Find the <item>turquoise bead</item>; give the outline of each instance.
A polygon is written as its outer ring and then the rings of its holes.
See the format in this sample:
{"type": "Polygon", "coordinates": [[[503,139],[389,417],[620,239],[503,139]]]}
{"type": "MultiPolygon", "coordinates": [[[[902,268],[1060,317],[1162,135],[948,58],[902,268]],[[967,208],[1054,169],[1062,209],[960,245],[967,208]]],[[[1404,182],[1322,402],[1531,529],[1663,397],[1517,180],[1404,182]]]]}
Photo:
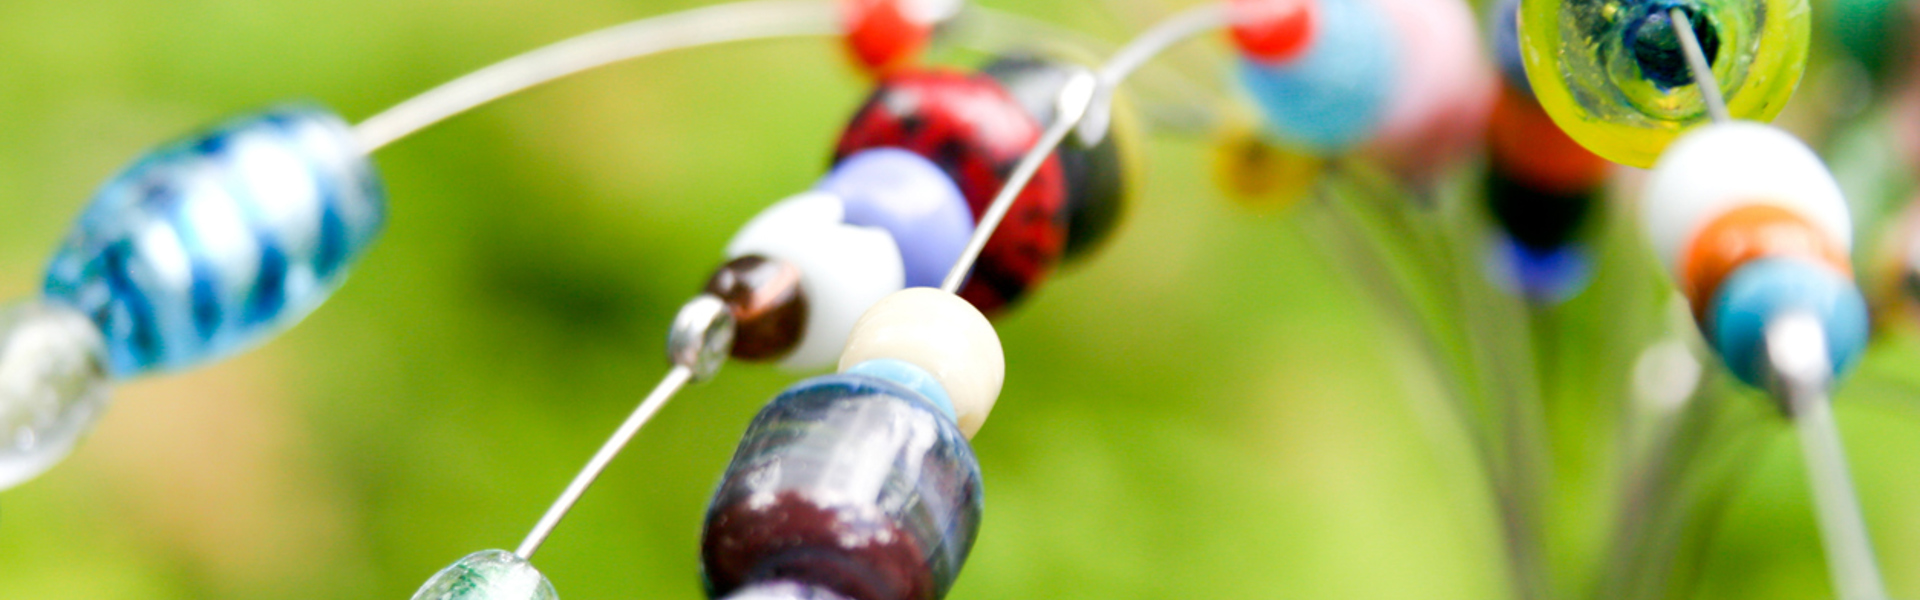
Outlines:
{"type": "Polygon", "coordinates": [[[240,351],[295,323],[325,300],[381,229],[385,216],[384,192],[372,166],[345,123],[331,112],[294,106],[245,117],[153,151],[109,180],[97,193],[51,262],[43,289],[49,300],[70,305],[93,319],[106,337],[110,372],[121,379],[151,371],[184,369],[240,351]]]}
{"type": "Polygon", "coordinates": [[[1396,78],[1396,38],[1380,9],[1366,0],[1325,0],[1318,32],[1302,56],[1285,63],[1270,66],[1242,57],[1237,65],[1242,83],[1260,108],[1270,132],[1279,138],[1327,154],[1339,154],[1368,139],[1380,127],[1396,78]]]}
{"type": "Polygon", "coordinates": [[[1740,267],[1722,283],[1713,303],[1708,326],[1709,340],[1732,372],[1745,382],[1757,386],[1766,386],[1765,329],[1771,320],[1790,310],[1809,310],[1822,322],[1836,378],[1851,367],[1864,349],[1869,333],[1867,308],[1864,298],[1852,280],[1824,265],[1798,258],[1775,257],[1754,260],[1740,267]]]}
{"type": "Polygon", "coordinates": [[[957,420],[957,413],[945,388],[931,373],[912,363],[901,360],[884,358],[864,361],[844,371],[845,374],[863,375],[891,381],[921,393],[946,415],[951,420],[957,420]]]}

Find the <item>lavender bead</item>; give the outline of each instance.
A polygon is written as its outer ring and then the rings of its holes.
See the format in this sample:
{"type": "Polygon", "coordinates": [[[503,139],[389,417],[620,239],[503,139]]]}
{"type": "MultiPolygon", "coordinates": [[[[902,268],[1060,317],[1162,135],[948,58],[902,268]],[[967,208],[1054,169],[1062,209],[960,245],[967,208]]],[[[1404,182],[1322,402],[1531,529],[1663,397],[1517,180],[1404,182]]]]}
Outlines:
{"type": "Polygon", "coordinates": [[[384,193],[373,168],[343,120],[313,108],[282,108],[232,121],[212,130],[159,148],[116,175],[100,189],[53,260],[44,286],[47,299],[76,307],[94,321],[106,337],[110,372],[123,378],[154,371],[187,368],[240,351],[297,322],[326,299],[380,230],[385,217],[384,193]]]}
{"type": "Polygon", "coordinates": [[[974,230],[973,216],[965,198],[955,184],[940,167],[915,153],[895,148],[878,148],[859,152],[841,161],[816,187],[839,196],[845,204],[845,222],[852,225],[875,227],[888,231],[899,247],[905,268],[905,286],[910,287],[937,287],[958,258],[974,230]]]}

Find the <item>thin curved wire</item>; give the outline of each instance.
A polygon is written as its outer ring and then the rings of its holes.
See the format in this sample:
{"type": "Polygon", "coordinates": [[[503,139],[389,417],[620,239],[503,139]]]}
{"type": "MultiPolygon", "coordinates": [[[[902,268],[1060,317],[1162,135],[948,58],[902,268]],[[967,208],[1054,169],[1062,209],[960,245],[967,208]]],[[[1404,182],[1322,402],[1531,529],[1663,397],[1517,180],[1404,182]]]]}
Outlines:
{"type": "Polygon", "coordinates": [[[785,37],[831,35],[840,32],[833,3],[817,0],[748,0],[711,6],[639,20],[578,36],[505,60],[432,89],[372,117],[357,125],[353,132],[365,151],[371,152],[422,129],[473,108],[532,87],[593,68],[657,53],[726,42],[785,37]]]}
{"type": "Polygon", "coordinates": [[[1227,5],[1223,2],[1212,2],[1185,10],[1156,24],[1136,37],[1122,48],[1099,69],[1097,76],[1099,82],[1094,101],[1085,119],[1080,123],[1078,134],[1083,143],[1090,145],[1097,143],[1104,138],[1110,126],[1112,97],[1119,84],[1151,59],[1163,53],[1176,44],[1206,32],[1217,30],[1227,25],[1229,20],[1227,5]]]}

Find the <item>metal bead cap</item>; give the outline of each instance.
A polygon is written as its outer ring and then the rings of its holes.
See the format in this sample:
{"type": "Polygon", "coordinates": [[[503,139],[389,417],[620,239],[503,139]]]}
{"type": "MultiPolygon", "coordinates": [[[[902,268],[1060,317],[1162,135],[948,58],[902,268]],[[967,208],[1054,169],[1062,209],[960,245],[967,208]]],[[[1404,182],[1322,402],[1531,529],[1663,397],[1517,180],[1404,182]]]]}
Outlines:
{"type": "Polygon", "coordinates": [[[669,334],[667,349],[672,364],[689,368],[693,381],[703,381],[712,377],[726,360],[734,340],[735,323],[730,310],[724,300],[709,294],[702,294],[684,305],[676,316],[669,334]]]}

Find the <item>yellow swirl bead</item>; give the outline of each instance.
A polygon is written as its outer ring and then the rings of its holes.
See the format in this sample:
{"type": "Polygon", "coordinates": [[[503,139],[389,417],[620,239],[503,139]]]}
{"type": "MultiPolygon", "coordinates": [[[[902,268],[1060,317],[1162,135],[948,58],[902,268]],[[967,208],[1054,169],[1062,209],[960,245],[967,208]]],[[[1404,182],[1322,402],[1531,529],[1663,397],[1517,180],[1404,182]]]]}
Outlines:
{"type": "Polygon", "coordinates": [[[1700,91],[1688,71],[1668,10],[1679,7],[1696,31],[1733,118],[1768,122],[1785,106],[1803,74],[1809,46],[1810,9],[1807,0],[1521,0],[1520,37],[1528,78],[1541,104],[1561,128],[1588,149],[1609,160],[1637,167],[1649,167],[1680,132],[1708,120],[1700,91]]]}

